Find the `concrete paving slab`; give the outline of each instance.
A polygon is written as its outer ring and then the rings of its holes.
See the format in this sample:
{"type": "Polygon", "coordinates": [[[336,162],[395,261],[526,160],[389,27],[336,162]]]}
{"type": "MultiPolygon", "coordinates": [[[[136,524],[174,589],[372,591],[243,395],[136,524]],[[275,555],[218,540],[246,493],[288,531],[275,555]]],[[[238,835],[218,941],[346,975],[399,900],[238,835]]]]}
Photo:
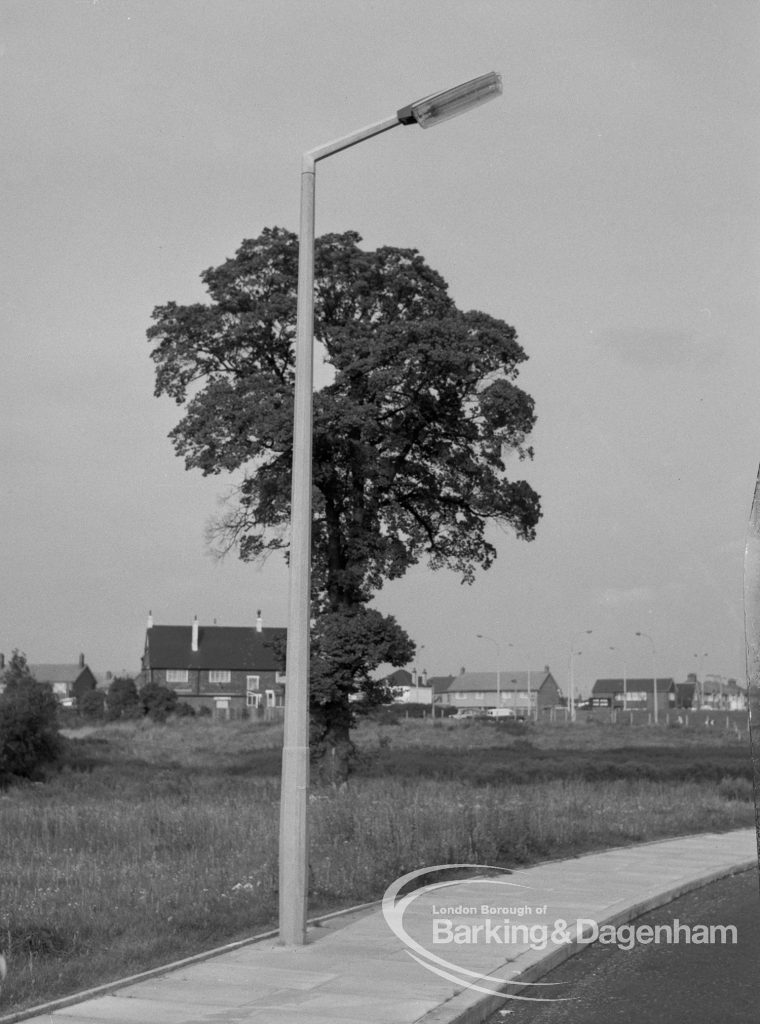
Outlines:
{"type": "MultiPolygon", "coordinates": [[[[577,919],[622,923],[698,885],[756,864],[755,830],[747,829],[733,833],[679,838],[520,869],[504,877],[511,885],[501,887],[482,881],[461,883],[417,896],[403,925],[428,953],[440,957],[437,974],[414,961],[402,939],[391,931],[378,905],[352,914],[342,927],[333,920],[328,928],[310,928],[306,946],[282,947],[272,938],[233,948],[212,957],[110,987],[108,993],[93,992],[26,1013],[28,1024],[245,1024],[343,1024],[472,1024],[510,1001],[469,987],[473,982],[490,991],[499,984],[512,996],[542,991],[525,988],[578,948],[574,938],[577,919]],[[568,923],[568,941],[539,948],[537,941],[526,941],[526,932],[509,932],[509,942],[433,944],[433,918],[459,903],[499,908],[527,905],[529,913],[494,915],[492,931],[501,925],[532,927],[562,919],[568,923]]],[[[451,914],[452,928],[469,924],[467,913],[451,914]]]]}

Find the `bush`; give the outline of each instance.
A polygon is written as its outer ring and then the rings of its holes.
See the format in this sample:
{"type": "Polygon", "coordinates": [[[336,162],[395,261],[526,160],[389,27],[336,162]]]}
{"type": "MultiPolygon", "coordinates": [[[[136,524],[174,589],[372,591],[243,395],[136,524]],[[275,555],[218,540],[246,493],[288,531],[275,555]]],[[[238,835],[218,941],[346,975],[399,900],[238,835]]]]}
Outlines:
{"type": "Polygon", "coordinates": [[[169,714],[176,712],[178,704],[178,696],[174,690],[156,683],[147,683],[139,692],[139,703],[143,713],[156,722],[164,722],[169,714]]]}
{"type": "Polygon", "coordinates": [[[83,717],[89,719],[99,720],[105,718],[105,708],[106,696],[104,692],[100,690],[92,690],[83,693],[77,697],[76,704],[78,713],[83,717]]]}
{"type": "Polygon", "coordinates": [[[196,713],[193,706],[184,701],[179,701],[174,709],[173,714],[177,717],[194,717],[196,713]]]}
{"type": "Polygon", "coordinates": [[[134,679],[125,676],[114,678],[109,687],[106,697],[106,716],[110,721],[140,717],[143,713],[141,709],[136,685],[134,679]]]}
{"type": "Polygon", "coordinates": [[[0,785],[6,785],[15,778],[39,779],[44,776],[45,769],[56,763],[62,752],[63,744],[59,731],[57,712],[58,704],[50,685],[37,682],[29,671],[24,654],[14,651],[9,667],[3,675],[4,690],[0,697],[0,785]]]}

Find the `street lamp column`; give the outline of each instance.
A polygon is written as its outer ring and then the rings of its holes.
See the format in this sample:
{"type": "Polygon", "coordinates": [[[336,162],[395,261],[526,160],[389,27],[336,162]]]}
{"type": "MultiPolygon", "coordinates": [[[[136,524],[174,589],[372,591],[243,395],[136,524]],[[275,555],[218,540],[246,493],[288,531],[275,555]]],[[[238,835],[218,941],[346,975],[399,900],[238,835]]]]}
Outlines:
{"type": "Polygon", "coordinates": [[[705,652],[701,654],[695,653],[693,658],[698,659],[698,667],[697,686],[700,697],[699,704],[700,710],[704,705],[704,663],[703,659],[707,657],[709,653],[705,652]]]}
{"type": "Polygon", "coordinates": [[[575,704],[574,681],[573,659],[575,651],[574,650],[577,639],[584,635],[591,635],[594,630],[583,630],[576,633],[571,642],[569,660],[569,691],[570,713],[570,721],[575,722],[575,704]]]}
{"type": "Polygon", "coordinates": [[[652,665],[653,689],[654,724],[658,725],[658,701],[657,680],[655,672],[655,663],[656,651],[654,642],[651,636],[641,631],[636,631],[635,635],[646,639],[650,642],[652,651],[652,665]]]}
{"type": "Polygon", "coordinates": [[[496,705],[497,709],[501,707],[501,692],[500,679],[501,649],[500,645],[494,638],[480,634],[476,634],[477,638],[489,641],[495,645],[497,652],[496,688],[496,705]]]}
{"type": "Polygon", "coordinates": [[[311,583],[313,324],[314,312],[315,165],[321,160],[402,124],[427,128],[466,111],[501,94],[501,77],[491,73],[422,99],[398,111],[396,115],[304,153],[302,160],[298,281],[291,506],[290,561],[285,710],[279,841],[279,930],[281,942],[300,945],[305,943],[308,863],[307,806],[309,775],[309,642],[311,583]]]}

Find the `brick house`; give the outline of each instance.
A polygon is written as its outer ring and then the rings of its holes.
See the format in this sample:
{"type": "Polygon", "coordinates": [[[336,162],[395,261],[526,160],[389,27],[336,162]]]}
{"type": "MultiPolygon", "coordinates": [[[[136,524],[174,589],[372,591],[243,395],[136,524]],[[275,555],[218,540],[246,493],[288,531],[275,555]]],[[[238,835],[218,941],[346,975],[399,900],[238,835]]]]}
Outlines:
{"type": "Polygon", "coordinates": [[[95,689],[97,684],[96,677],[86,664],[84,654],[80,654],[78,663],[60,663],[28,665],[29,671],[38,682],[50,684],[57,699],[64,704],[71,704],[85,693],[95,689]]]}
{"type": "Polygon", "coordinates": [[[183,701],[198,709],[204,706],[220,717],[242,717],[249,713],[269,718],[281,716],[284,708],[284,669],[286,629],[281,627],[263,627],[260,612],[255,627],[202,626],[196,618],[189,626],[154,625],[151,616],[148,621],[139,684],[156,683],[173,689],[183,701]]]}
{"type": "Polygon", "coordinates": [[[436,704],[464,709],[481,709],[486,710],[499,707],[512,709],[518,714],[530,712],[559,705],[561,698],[561,691],[548,666],[542,670],[524,671],[506,670],[495,672],[462,672],[456,677],[437,677],[433,682],[436,695],[436,704]]]}

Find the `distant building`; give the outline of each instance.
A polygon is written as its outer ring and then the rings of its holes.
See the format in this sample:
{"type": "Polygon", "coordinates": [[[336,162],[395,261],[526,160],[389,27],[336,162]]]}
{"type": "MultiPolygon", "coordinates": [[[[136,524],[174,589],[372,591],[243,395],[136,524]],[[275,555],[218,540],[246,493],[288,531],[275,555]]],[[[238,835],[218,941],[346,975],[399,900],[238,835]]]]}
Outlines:
{"type": "Polygon", "coordinates": [[[495,708],[512,708],[517,714],[558,706],[561,700],[561,691],[548,666],[541,670],[532,671],[507,669],[500,672],[485,672],[475,673],[462,671],[458,676],[437,677],[443,681],[433,680],[436,704],[456,707],[460,709],[470,708],[487,710],[495,708]]]}
{"type": "Polygon", "coordinates": [[[281,627],[263,627],[260,612],[254,627],[202,626],[196,618],[191,625],[153,625],[152,615],[148,621],[139,684],[156,683],[173,689],[181,699],[197,709],[205,706],[220,717],[240,717],[245,713],[258,713],[267,717],[275,717],[283,712],[285,685],[284,669],[286,629],[281,627]]]}
{"type": "Polygon", "coordinates": [[[404,669],[397,669],[381,681],[390,689],[394,703],[424,703],[430,705],[432,701],[433,691],[428,682],[426,673],[419,674],[410,672],[404,669]]]}
{"type": "Polygon", "coordinates": [[[78,662],[72,663],[32,664],[28,665],[29,671],[38,682],[50,684],[56,697],[62,704],[73,704],[75,700],[85,693],[95,689],[97,684],[96,677],[86,664],[84,654],[80,654],[78,662]]]}
{"type": "Polygon", "coordinates": [[[701,682],[695,673],[689,673],[685,683],[676,684],[677,702],[678,707],[695,709],[704,708],[711,710],[744,710],[746,706],[746,691],[732,678],[726,679],[716,675],[708,675],[701,682]]]}
{"type": "MultiPolygon", "coordinates": [[[[616,709],[654,711],[654,686],[653,677],[648,678],[612,679],[597,679],[593,687],[591,697],[594,706],[605,706],[616,709]]],[[[673,679],[657,677],[656,684],[658,713],[676,707],[676,689],[673,679]]]]}

